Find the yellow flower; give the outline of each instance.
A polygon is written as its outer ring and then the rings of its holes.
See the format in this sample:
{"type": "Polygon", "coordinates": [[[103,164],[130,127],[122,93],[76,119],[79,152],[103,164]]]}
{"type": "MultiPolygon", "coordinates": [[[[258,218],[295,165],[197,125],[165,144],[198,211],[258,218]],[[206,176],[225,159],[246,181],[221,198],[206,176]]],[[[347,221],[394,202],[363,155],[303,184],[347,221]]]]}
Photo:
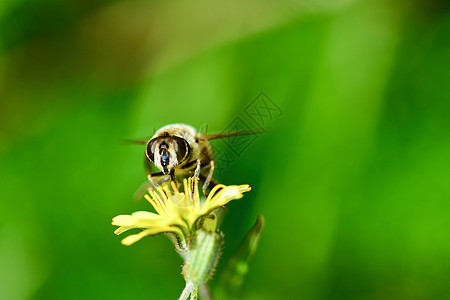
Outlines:
{"type": "Polygon", "coordinates": [[[243,193],[251,190],[249,185],[238,185],[227,186],[219,184],[213,188],[204,202],[201,202],[198,187],[198,177],[194,176],[183,180],[184,192],[180,192],[174,183],[172,182],[149,192],[145,197],[155,209],[156,213],[141,211],[136,212],[129,215],[120,215],[113,218],[112,224],[120,227],[115,230],[115,234],[120,234],[128,230],[136,228],[143,229],[139,233],[128,236],[122,240],[122,244],[127,245],[131,245],[146,236],[166,233],[172,237],[178,250],[182,252],[188,251],[190,238],[196,230],[203,229],[214,231],[216,230],[216,217],[213,211],[217,208],[224,205],[233,200],[243,198],[243,193]]]}

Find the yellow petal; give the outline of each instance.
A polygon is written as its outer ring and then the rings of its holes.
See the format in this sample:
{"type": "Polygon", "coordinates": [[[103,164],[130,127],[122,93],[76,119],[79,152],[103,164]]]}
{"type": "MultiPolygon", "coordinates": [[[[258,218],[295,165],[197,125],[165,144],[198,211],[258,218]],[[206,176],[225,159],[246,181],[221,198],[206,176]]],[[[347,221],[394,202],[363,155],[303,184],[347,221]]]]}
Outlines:
{"type": "Polygon", "coordinates": [[[250,185],[243,185],[237,186],[229,186],[225,187],[210,199],[207,200],[210,200],[204,203],[206,204],[202,207],[201,214],[206,214],[218,207],[223,206],[230,202],[230,201],[239,199],[243,197],[243,193],[251,190],[250,185]]]}
{"type": "Polygon", "coordinates": [[[157,227],[144,230],[137,234],[135,234],[128,236],[121,241],[122,244],[128,246],[138,241],[144,237],[147,236],[151,235],[155,235],[164,232],[178,232],[172,228],[168,226],[160,226],[162,227],[157,227]]]}
{"type": "Polygon", "coordinates": [[[145,211],[138,211],[131,214],[134,217],[142,219],[154,219],[161,218],[161,216],[157,214],[145,211]]]}
{"type": "Polygon", "coordinates": [[[177,193],[179,194],[176,194],[172,197],[171,198],[172,202],[176,205],[180,207],[186,207],[191,204],[187,201],[187,199],[184,195],[184,193],[177,193]]]}
{"type": "Polygon", "coordinates": [[[112,219],[112,225],[121,226],[134,226],[135,222],[136,222],[136,218],[130,215],[118,215],[112,219]]]}
{"type": "Polygon", "coordinates": [[[117,235],[118,235],[128,230],[136,228],[135,226],[122,226],[118,228],[113,232],[117,235]]]}
{"type": "Polygon", "coordinates": [[[139,228],[157,226],[164,225],[164,218],[156,214],[148,212],[140,211],[134,213],[131,215],[120,215],[113,218],[112,224],[117,226],[134,227],[139,228]]]}
{"type": "Polygon", "coordinates": [[[187,223],[188,227],[192,227],[194,220],[195,222],[195,216],[194,209],[191,205],[191,207],[175,207],[174,209],[174,213],[175,211],[177,217],[176,220],[172,219],[172,223],[183,224],[183,225],[187,223]]]}

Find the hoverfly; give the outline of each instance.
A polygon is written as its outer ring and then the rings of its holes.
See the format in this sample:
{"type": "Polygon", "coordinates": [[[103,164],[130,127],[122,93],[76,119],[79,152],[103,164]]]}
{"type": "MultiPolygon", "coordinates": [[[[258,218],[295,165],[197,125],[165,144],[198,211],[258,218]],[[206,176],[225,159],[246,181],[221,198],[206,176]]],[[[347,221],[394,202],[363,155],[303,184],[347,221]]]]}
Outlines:
{"type": "Polygon", "coordinates": [[[191,126],[184,124],[171,124],[158,129],[150,140],[146,141],[131,141],[133,142],[146,145],[145,156],[145,163],[148,173],[147,177],[154,187],[159,185],[153,179],[163,177],[162,182],[170,180],[178,182],[177,178],[185,178],[190,176],[197,170],[199,178],[203,183],[203,192],[206,196],[206,189],[211,182],[214,186],[218,183],[212,176],[214,169],[214,154],[211,146],[209,142],[211,140],[235,136],[261,133],[263,130],[248,130],[224,133],[210,136],[200,133],[191,126]],[[152,165],[156,166],[160,171],[152,174],[152,165]]]}

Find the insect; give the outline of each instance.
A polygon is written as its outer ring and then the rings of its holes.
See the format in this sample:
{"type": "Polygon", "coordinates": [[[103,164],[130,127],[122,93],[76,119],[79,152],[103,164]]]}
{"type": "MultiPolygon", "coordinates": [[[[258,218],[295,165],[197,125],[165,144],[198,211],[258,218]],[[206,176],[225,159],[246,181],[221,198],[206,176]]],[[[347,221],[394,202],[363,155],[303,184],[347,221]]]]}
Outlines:
{"type": "Polygon", "coordinates": [[[136,143],[146,144],[145,157],[145,164],[148,171],[148,180],[155,186],[159,186],[153,179],[164,177],[160,183],[170,180],[175,182],[179,182],[178,178],[185,178],[191,176],[197,169],[199,178],[203,183],[203,192],[206,196],[206,190],[211,182],[214,186],[218,183],[212,176],[214,169],[214,154],[211,146],[209,142],[211,140],[241,135],[255,134],[261,131],[256,130],[249,130],[230,132],[210,136],[200,133],[191,126],[184,124],[171,124],[158,129],[150,140],[146,141],[132,141],[136,143]],[[161,172],[151,173],[152,165],[156,166],[161,172]]]}

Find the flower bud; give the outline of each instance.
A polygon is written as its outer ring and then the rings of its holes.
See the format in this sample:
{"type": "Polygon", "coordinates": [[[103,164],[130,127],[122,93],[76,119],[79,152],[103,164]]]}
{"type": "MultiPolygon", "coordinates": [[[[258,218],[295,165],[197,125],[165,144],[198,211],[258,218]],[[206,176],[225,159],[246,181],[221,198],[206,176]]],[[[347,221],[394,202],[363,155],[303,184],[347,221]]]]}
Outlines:
{"type": "Polygon", "coordinates": [[[183,273],[186,281],[198,285],[205,283],[211,278],[217,265],[223,240],[223,235],[216,232],[202,230],[196,231],[196,233],[191,242],[188,257],[183,269],[183,273]]]}

